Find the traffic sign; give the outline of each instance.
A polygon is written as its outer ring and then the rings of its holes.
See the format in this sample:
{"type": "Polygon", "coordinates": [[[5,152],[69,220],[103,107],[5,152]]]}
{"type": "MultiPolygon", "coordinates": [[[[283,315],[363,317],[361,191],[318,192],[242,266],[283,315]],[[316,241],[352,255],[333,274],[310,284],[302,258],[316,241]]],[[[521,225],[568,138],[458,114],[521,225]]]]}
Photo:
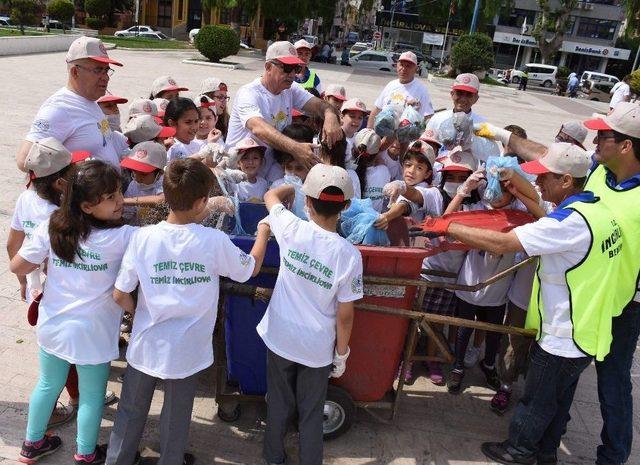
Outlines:
{"type": "Polygon", "coordinates": [[[382,37],[381,33],[379,31],[375,31],[377,32],[374,32],[373,37],[374,40],[380,40],[382,37]]]}

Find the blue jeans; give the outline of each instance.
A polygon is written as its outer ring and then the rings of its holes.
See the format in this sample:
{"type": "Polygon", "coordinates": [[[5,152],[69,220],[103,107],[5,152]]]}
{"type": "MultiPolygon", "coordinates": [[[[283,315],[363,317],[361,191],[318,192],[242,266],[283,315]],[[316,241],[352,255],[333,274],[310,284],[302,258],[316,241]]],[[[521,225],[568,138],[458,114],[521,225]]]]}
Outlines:
{"type": "Polygon", "coordinates": [[[634,354],[640,331],[640,303],[632,302],[626,306],[621,315],[613,319],[612,333],[613,339],[609,353],[602,362],[596,362],[600,407],[603,420],[603,428],[601,432],[602,445],[597,446],[597,465],[617,465],[627,462],[631,452],[633,432],[633,410],[632,387],[630,372],[634,354]]]}
{"type": "Polygon", "coordinates": [[[524,394],[517,405],[509,427],[509,438],[506,445],[508,451],[524,456],[555,456],[562,436],[566,431],[566,426],[570,418],[569,412],[580,375],[591,362],[593,357],[568,358],[553,355],[545,351],[536,343],[530,348],[529,367],[526,378],[524,394]]]}

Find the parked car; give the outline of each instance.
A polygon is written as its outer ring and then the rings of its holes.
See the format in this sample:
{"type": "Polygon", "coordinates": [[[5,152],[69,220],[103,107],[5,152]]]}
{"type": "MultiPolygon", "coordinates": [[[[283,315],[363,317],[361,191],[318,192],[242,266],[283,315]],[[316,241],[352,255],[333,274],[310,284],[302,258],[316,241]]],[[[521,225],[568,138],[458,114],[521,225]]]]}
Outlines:
{"type": "MultiPolygon", "coordinates": [[[[55,20],[51,19],[53,20],[49,20],[49,24],[48,26],[51,31],[51,29],[60,30],[71,30],[71,26],[63,23],[58,20],[55,20]]],[[[40,27],[46,27],[44,20],[40,23],[40,27]]]]}
{"type": "Polygon", "coordinates": [[[358,32],[352,31],[348,33],[347,36],[346,40],[349,45],[354,44],[358,42],[359,40],[359,36],[358,32]]]}
{"type": "Polygon", "coordinates": [[[611,83],[612,86],[620,80],[615,76],[597,72],[593,71],[584,71],[582,74],[580,79],[581,83],[585,83],[588,81],[593,81],[611,83]]]}
{"type": "Polygon", "coordinates": [[[558,68],[557,66],[534,63],[528,63],[517,70],[513,70],[511,74],[511,82],[519,85],[519,83],[526,70],[528,73],[528,84],[537,84],[547,88],[555,87],[556,83],[556,77],[558,68]]]}
{"type": "Polygon", "coordinates": [[[190,30],[188,34],[189,42],[193,43],[196,37],[200,30],[200,28],[197,28],[190,30]]]}
{"type": "Polygon", "coordinates": [[[123,30],[116,31],[114,34],[115,37],[127,37],[138,36],[142,33],[152,33],[159,32],[155,27],[151,26],[141,25],[133,26],[127,29],[123,30]]]}
{"type": "Polygon", "coordinates": [[[372,49],[372,48],[371,44],[364,42],[356,42],[351,48],[349,54],[350,54],[350,58],[366,50],[372,49]]]}
{"type": "Polygon", "coordinates": [[[399,56],[398,53],[386,51],[382,51],[366,50],[350,58],[350,64],[356,69],[375,71],[392,72],[396,69],[399,56]]]}
{"type": "Polygon", "coordinates": [[[5,16],[0,16],[0,27],[12,27],[14,26],[11,22],[9,17],[5,16]]]}
{"type": "Polygon", "coordinates": [[[612,96],[610,92],[615,83],[606,81],[591,81],[589,80],[582,83],[578,93],[578,97],[594,101],[605,102],[610,102],[612,96]]]}
{"type": "Polygon", "coordinates": [[[143,32],[139,32],[137,36],[134,37],[136,37],[152,39],[165,40],[173,40],[160,31],[154,31],[150,32],[144,31],[143,32]]]}

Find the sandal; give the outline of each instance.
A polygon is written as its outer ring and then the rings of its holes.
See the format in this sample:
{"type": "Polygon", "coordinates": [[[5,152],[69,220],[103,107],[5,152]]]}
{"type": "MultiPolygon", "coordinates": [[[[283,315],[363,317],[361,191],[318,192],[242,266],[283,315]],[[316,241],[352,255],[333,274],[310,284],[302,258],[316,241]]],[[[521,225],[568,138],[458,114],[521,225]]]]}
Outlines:
{"type": "Polygon", "coordinates": [[[50,417],[47,429],[51,429],[56,428],[65,424],[69,422],[74,419],[77,413],[76,407],[70,404],[66,406],[60,402],[57,402],[57,406],[54,409],[50,417]]]}

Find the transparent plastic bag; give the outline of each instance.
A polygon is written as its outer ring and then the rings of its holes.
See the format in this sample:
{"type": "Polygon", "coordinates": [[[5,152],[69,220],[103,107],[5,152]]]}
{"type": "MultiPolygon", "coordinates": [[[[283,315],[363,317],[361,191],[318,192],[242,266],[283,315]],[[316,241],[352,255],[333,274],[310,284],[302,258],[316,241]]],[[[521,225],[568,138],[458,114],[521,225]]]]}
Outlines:
{"type": "Polygon", "coordinates": [[[395,133],[398,123],[396,115],[394,111],[390,108],[386,108],[381,111],[375,118],[374,130],[378,136],[382,137],[392,137],[395,133]]]}
{"type": "Polygon", "coordinates": [[[417,112],[413,106],[409,105],[403,110],[396,132],[397,139],[402,143],[409,143],[419,138],[425,127],[424,122],[424,118],[417,112]]]}
{"type": "Polygon", "coordinates": [[[284,184],[293,185],[295,189],[295,198],[293,203],[291,207],[291,211],[298,217],[304,220],[308,220],[307,216],[305,212],[305,202],[304,204],[305,195],[302,191],[302,187],[303,183],[299,177],[295,175],[285,175],[283,179],[284,179],[284,184]]]}
{"type": "Polygon", "coordinates": [[[475,159],[482,162],[486,162],[491,157],[500,157],[501,153],[499,145],[495,141],[485,138],[478,136],[473,135],[471,139],[472,140],[470,149],[475,159]]]}
{"type": "Polygon", "coordinates": [[[439,128],[439,136],[438,136],[446,150],[451,150],[456,146],[460,146],[464,149],[468,149],[471,145],[472,141],[473,127],[473,122],[470,116],[462,112],[457,112],[442,122],[439,128]]]}
{"type": "Polygon", "coordinates": [[[377,211],[373,209],[371,199],[357,199],[353,198],[349,209],[341,213],[340,223],[340,227],[343,234],[348,241],[354,244],[373,245],[385,246],[391,244],[385,231],[376,229],[373,225],[379,215],[377,211]]]}

